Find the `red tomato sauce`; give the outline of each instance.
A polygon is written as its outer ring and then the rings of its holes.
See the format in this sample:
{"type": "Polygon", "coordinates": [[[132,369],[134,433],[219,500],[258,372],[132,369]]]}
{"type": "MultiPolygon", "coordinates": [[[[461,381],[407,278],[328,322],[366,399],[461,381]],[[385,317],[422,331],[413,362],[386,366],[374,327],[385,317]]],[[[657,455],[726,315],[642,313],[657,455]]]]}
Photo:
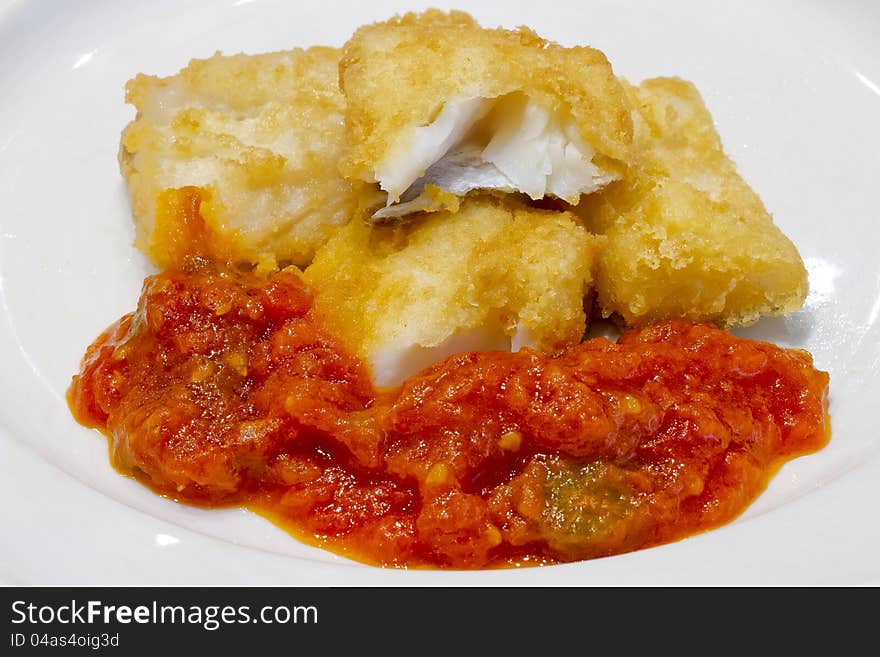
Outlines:
{"type": "Polygon", "coordinates": [[[332,336],[332,327],[312,309],[312,293],[295,272],[283,271],[265,279],[197,260],[147,279],[136,312],[120,319],[90,346],[67,394],[74,415],[81,424],[100,429],[109,437],[113,465],[174,500],[206,506],[244,505],[272,519],[297,537],[360,561],[387,566],[469,568],[555,563],[611,555],[672,541],[728,522],[744,510],[786,460],[821,448],[830,437],[827,410],[828,374],[814,369],[809,353],[738,338],[711,326],[672,321],[623,334],[616,343],[597,337],[550,356],[526,349],[516,353],[464,353],[435,364],[391,391],[375,390],[366,367],[332,336]]]}

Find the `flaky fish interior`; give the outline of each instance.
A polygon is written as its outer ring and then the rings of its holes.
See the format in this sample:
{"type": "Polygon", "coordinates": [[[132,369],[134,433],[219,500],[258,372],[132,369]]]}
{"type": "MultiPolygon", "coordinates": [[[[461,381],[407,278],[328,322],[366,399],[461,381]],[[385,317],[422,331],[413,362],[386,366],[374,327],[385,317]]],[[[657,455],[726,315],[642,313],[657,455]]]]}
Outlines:
{"type": "Polygon", "coordinates": [[[472,98],[448,101],[430,124],[407,131],[375,169],[375,177],[383,191],[387,192],[386,206],[372,214],[375,219],[398,217],[431,208],[432,198],[424,192],[428,184],[459,197],[475,190],[524,193],[536,201],[550,195],[576,205],[580,196],[598,190],[616,177],[612,172],[601,169],[594,161],[594,149],[584,142],[570,116],[562,112],[552,112],[521,93],[515,92],[498,98],[472,98]]]}
{"type": "Polygon", "coordinates": [[[535,200],[553,196],[576,205],[581,195],[592,193],[620,177],[630,156],[631,122],[622,90],[602,52],[586,47],[567,48],[545,41],[525,28],[510,30],[482,28],[466,14],[430,11],[361,28],[344,47],[339,77],[346,99],[349,148],[342,170],[353,179],[376,184],[385,194],[385,206],[372,213],[375,220],[387,220],[414,212],[449,208],[437,199],[444,194],[458,198],[476,190],[521,193],[535,200]]]}
{"type": "Polygon", "coordinates": [[[339,230],[319,252],[303,276],[320,292],[316,298],[317,307],[353,351],[369,363],[377,385],[394,385],[424,367],[456,352],[482,350],[517,350],[526,346],[547,350],[581,341],[587,323],[583,299],[590,294],[595,264],[604,239],[588,234],[572,214],[532,209],[511,201],[476,197],[465,200],[457,213],[439,211],[405,224],[374,226],[355,220],[339,230]]]}

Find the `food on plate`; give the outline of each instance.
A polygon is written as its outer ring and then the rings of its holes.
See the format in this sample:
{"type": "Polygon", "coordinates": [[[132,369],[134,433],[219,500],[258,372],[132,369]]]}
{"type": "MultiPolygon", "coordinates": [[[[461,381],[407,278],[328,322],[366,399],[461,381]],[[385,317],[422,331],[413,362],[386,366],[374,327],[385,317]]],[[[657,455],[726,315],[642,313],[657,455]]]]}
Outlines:
{"type": "Polygon", "coordinates": [[[105,424],[115,435],[112,447],[113,462],[121,469],[138,473],[160,490],[192,501],[217,502],[238,493],[251,466],[263,469],[265,434],[276,430],[278,446],[307,432],[326,433],[346,417],[342,412],[364,410],[372,392],[365,368],[312,320],[312,297],[298,274],[286,269],[267,279],[253,273],[215,268],[207,259],[184,260],[185,270],[172,269],[146,279],[137,312],[123,317],[90,347],[84,359],[82,372],[71,389],[72,405],[79,418],[90,424],[105,424]],[[295,409],[297,429],[290,436],[272,415],[288,404],[295,409]],[[338,417],[327,411],[336,408],[338,417]]]}
{"type": "Polygon", "coordinates": [[[711,117],[694,85],[676,78],[658,78],[625,87],[633,107],[634,145],[637,163],[626,176],[598,194],[583,199],[577,210],[589,229],[608,238],[597,271],[598,302],[604,315],[618,314],[628,326],[641,326],[669,318],[711,321],[724,326],[748,325],[765,316],[785,314],[800,308],[807,294],[807,274],[797,249],[775,224],[758,196],[737,172],[735,164],[725,155],[711,117]]]}
{"type": "MultiPolygon", "coordinates": [[[[789,313],[802,305],[807,289],[806,272],[796,248],[780,230],[724,152],[709,113],[692,84],[675,78],[657,78],[636,86],[616,79],[603,55],[588,48],[565,48],[546,42],[527,30],[485,30],[465,14],[430,11],[360,28],[342,50],[324,48],[195,60],[175,77],[139,76],[128,84],[128,97],[139,113],[123,134],[120,161],[128,184],[137,226],[137,244],[160,268],[199,253],[223,261],[257,264],[266,272],[281,264],[309,265],[316,251],[344,224],[382,200],[368,170],[384,152],[400,164],[396,142],[415,139],[441,160],[430,175],[407,183],[408,198],[377,210],[376,219],[390,220],[403,214],[418,221],[425,211],[455,213],[463,195],[510,192],[515,188],[488,184],[474,189],[448,184],[448,175],[481,178],[496,164],[460,165],[459,155],[490,134],[494,145],[488,152],[511,155],[508,163],[547,173],[546,180],[573,181],[577,176],[551,174],[558,141],[553,123],[531,124],[532,109],[516,110],[517,98],[555,109],[591,143],[604,144],[592,159],[614,174],[586,195],[587,187],[566,197],[590,231],[608,238],[598,257],[596,289],[600,312],[635,327],[668,318],[710,321],[726,326],[748,325],[763,316],[789,313]],[[501,101],[466,130],[469,114],[452,108],[466,89],[501,101]],[[566,67],[586,65],[588,76],[565,75],[566,67]],[[434,128],[451,130],[441,145],[434,128]],[[523,130],[513,128],[510,117],[524,118],[523,130]],[[355,180],[348,182],[339,174],[339,165],[355,180]],[[419,76],[430,60],[432,75],[419,76]]],[[[441,272],[437,273],[453,281],[457,271],[441,272]]]]}
{"type": "Polygon", "coordinates": [[[572,203],[621,176],[630,159],[631,121],[625,94],[604,54],[590,47],[566,47],[546,41],[527,28],[513,30],[481,28],[468,14],[433,10],[361,27],[344,46],[340,70],[340,86],[345,95],[348,148],[342,163],[344,173],[354,181],[363,181],[385,192],[385,206],[372,214],[377,221],[444,207],[447,197],[429,193],[431,186],[457,198],[478,189],[523,193],[533,199],[556,197],[572,203]]]}
{"type": "Polygon", "coordinates": [[[547,351],[580,341],[586,329],[585,298],[589,296],[596,261],[603,239],[587,233],[572,214],[533,209],[519,203],[488,198],[465,199],[457,212],[441,211],[405,224],[373,227],[362,221],[353,221],[340,230],[319,251],[304,277],[318,291],[316,307],[332,320],[333,329],[353,353],[368,362],[377,385],[393,385],[447,355],[467,350],[515,350],[527,345],[547,351]]]}
{"type": "Polygon", "coordinates": [[[363,27],[342,47],[196,59],[171,78],[140,75],[128,84],[128,99],[139,111],[122,135],[120,164],[130,192],[139,248],[163,271],[146,279],[137,308],[106,330],[88,349],[67,394],[75,419],[108,435],[114,466],[169,498],[206,507],[243,505],[277,522],[295,536],[366,563],[400,567],[479,568],[557,563],[612,555],[672,541],[729,522],[746,508],[785,461],[822,448],[829,438],[828,378],[804,351],[738,338],[721,329],[798,309],[808,285],[801,257],[724,153],[710,116],[693,84],[674,78],[656,78],[635,86],[617,78],[602,52],[547,42],[528,29],[484,29],[465,13],[430,10],[363,27]],[[616,317],[632,328],[615,341],[584,336],[593,314],[616,317]]]}
{"type": "Polygon", "coordinates": [[[306,264],[334,228],[349,221],[358,203],[356,193],[338,172],[337,163],[343,149],[345,101],[337,85],[339,50],[317,47],[257,55],[220,56],[193,61],[176,75],[162,78],[140,74],[127,84],[127,100],[137,108],[137,117],[123,130],[119,164],[128,186],[137,232],[137,245],[160,268],[179,262],[184,254],[198,251],[220,259],[251,263],[270,268],[277,263],[306,264]]]}
{"type": "Polygon", "coordinates": [[[743,339],[711,326],[672,321],[625,333],[616,343],[597,337],[548,356],[526,347],[518,352],[461,353],[438,362],[389,391],[374,390],[362,362],[344,348],[313,304],[313,293],[293,268],[266,277],[197,260],[147,279],[136,313],[124,316],[89,348],[69,393],[77,419],[108,434],[116,467],[175,499],[205,505],[244,504],[279,521],[297,535],[354,558],[382,565],[468,568],[559,562],[610,555],[673,540],[730,521],[757,495],[784,460],[821,448],[828,439],[827,374],[815,369],[808,353],[743,339]]]}

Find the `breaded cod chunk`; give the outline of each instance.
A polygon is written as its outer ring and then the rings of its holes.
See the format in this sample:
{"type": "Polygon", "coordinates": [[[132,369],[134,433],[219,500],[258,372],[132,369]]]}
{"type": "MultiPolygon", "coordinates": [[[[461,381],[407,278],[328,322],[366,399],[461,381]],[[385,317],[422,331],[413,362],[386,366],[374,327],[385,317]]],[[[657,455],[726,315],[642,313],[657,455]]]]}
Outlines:
{"type": "Polygon", "coordinates": [[[621,176],[630,158],[631,120],[624,92],[603,52],[587,47],[566,47],[546,41],[525,27],[514,30],[482,28],[466,13],[431,10],[360,28],[344,46],[339,80],[347,101],[348,152],[341,165],[348,179],[376,184],[384,193],[386,206],[373,215],[377,221],[446,206],[424,190],[431,186],[460,198],[475,189],[523,193],[534,199],[553,197],[572,203],[621,176]]]}
{"type": "Polygon", "coordinates": [[[123,130],[119,163],[129,189],[137,230],[136,245],[159,267],[170,266],[191,250],[234,262],[306,264],[332,232],[349,219],[356,205],[354,191],[337,170],[344,143],[344,98],[338,88],[339,49],[319,47],[257,55],[220,55],[193,61],[175,76],[161,78],[140,74],[127,84],[126,100],[137,108],[137,117],[123,130]]]}
{"type": "Polygon", "coordinates": [[[312,265],[304,271],[305,279],[321,292],[316,296],[317,307],[352,351],[370,364],[377,385],[394,385],[428,365],[456,352],[480,350],[515,350],[528,345],[545,351],[580,341],[586,328],[584,301],[592,286],[592,271],[604,239],[589,234],[571,213],[536,210],[512,201],[476,197],[465,200],[457,213],[443,211],[419,216],[417,221],[385,226],[374,226],[357,219],[339,230],[317,254],[312,265]]]}
{"type": "Polygon", "coordinates": [[[738,174],[734,163],[725,155],[711,117],[694,85],[676,78],[656,78],[626,89],[633,107],[634,141],[638,163],[625,178],[594,196],[584,198],[577,210],[589,229],[608,238],[597,272],[598,302],[604,315],[618,314],[629,326],[640,326],[671,318],[713,322],[728,327],[752,324],[762,316],[786,314],[801,307],[807,292],[807,274],[797,249],[774,223],[758,196],[738,174]]]}

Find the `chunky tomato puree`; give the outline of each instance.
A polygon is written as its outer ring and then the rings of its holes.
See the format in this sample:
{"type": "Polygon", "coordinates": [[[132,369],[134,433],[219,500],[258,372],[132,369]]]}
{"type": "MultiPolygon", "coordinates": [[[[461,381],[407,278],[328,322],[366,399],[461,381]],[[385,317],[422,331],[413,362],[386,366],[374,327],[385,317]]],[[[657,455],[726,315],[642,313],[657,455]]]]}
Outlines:
{"type": "Polygon", "coordinates": [[[375,390],[366,367],[337,341],[327,319],[315,316],[311,293],[295,271],[283,271],[265,279],[193,259],[183,270],[170,270],[146,280],[138,308],[105,331],[88,350],[68,394],[76,419],[109,435],[114,466],[175,500],[207,506],[245,505],[269,517],[299,537],[368,563],[398,566],[473,568],[580,560],[619,553],[674,540],[731,521],[760,493],[779,466],[790,458],[822,448],[829,436],[826,398],[829,375],[815,369],[808,353],[743,339],[709,326],[672,321],[624,334],[616,343],[598,337],[548,357],[526,348],[518,353],[464,353],[433,365],[394,390],[375,390]]]}

